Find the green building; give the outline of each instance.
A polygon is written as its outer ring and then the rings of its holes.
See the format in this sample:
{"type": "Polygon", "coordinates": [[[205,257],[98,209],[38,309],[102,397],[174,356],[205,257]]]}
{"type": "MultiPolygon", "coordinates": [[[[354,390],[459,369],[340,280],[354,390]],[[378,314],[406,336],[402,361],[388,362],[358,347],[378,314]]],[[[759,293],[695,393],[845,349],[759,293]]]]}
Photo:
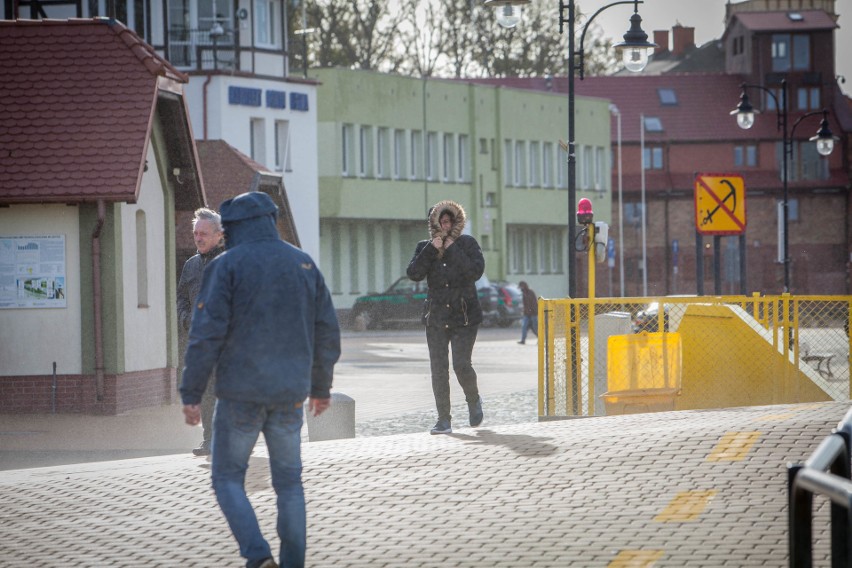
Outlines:
{"type": "MultiPolygon", "coordinates": [[[[472,84],[464,81],[414,78],[356,70],[318,69],[311,72],[318,81],[318,126],[321,265],[338,310],[349,309],[360,294],[382,291],[404,274],[417,242],[428,237],[426,217],[430,205],[448,198],[463,204],[469,218],[467,229],[479,242],[486,258],[486,275],[492,280],[525,281],[543,297],[563,297],[567,294],[568,214],[567,156],[559,141],[568,139],[567,97],[558,94],[472,84]]],[[[609,101],[582,97],[576,98],[577,165],[577,200],[586,197],[592,201],[597,220],[611,222],[611,169],[609,101]]],[[[578,257],[579,280],[585,280],[585,259],[578,257]]]]}

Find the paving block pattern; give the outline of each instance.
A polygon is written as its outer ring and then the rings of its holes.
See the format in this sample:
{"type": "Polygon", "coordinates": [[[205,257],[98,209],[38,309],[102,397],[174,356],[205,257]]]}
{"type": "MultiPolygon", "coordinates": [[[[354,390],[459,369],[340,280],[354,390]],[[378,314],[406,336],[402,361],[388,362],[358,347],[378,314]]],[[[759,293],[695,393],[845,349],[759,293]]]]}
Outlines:
{"type": "MultiPolygon", "coordinates": [[[[412,434],[311,443],[302,446],[308,513],[309,567],[451,567],[785,566],[787,562],[787,462],[803,462],[845,414],[849,403],[773,406],[602,417],[463,430],[444,436],[412,434]]],[[[0,563],[4,566],[243,566],[236,547],[210,488],[208,461],[184,455],[0,472],[0,563]]],[[[271,488],[265,448],[260,444],[253,455],[247,485],[265,533],[276,550],[274,494],[271,488]]],[[[815,565],[828,565],[828,504],[816,499],[815,565]]]]}

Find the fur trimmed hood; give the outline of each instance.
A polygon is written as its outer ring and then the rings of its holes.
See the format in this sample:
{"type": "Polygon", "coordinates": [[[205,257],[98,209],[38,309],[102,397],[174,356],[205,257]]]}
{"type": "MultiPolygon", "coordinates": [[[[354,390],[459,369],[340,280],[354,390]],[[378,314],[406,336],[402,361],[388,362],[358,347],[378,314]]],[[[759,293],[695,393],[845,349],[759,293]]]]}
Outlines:
{"type": "Polygon", "coordinates": [[[428,218],[429,230],[430,238],[440,237],[445,238],[449,237],[456,241],[462,233],[466,223],[466,213],[461,205],[451,200],[443,200],[434,205],[430,210],[428,218]],[[440,217],[445,211],[450,213],[454,217],[454,222],[449,232],[445,233],[441,230],[440,223],[440,217]]]}
{"type": "MultiPolygon", "coordinates": [[[[434,205],[429,212],[428,219],[430,239],[438,237],[444,239],[451,238],[454,242],[462,235],[466,222],[466,213],[461,205],[451,200],[443,200],[434,205]],[[440,224],[440,217],[445,212],[450,213],[453,217],[454,221],[451,229],[447,232],[442,231],[440,224]]],[[[439,259],[443,256],[443,248],[439,252],[439,259]]]]}

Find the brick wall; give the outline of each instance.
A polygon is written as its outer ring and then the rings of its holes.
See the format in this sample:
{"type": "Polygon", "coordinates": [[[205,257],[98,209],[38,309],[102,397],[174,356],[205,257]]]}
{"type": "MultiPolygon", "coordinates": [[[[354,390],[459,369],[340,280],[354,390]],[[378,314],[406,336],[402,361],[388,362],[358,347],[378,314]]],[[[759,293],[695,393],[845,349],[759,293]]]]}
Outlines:
{"type": "Polygon", "coordinates": [[[114,415],[134,409],[170,403],[177,399],[176,372],[175,368],[163,368],[116,375],[104,375],[104,395],[101,401],[97,400],[94,375],[56,375],[54,396],[54,379],[52,375],[0,377],[0,413],[76,413],[102,415],[114,415]]]}

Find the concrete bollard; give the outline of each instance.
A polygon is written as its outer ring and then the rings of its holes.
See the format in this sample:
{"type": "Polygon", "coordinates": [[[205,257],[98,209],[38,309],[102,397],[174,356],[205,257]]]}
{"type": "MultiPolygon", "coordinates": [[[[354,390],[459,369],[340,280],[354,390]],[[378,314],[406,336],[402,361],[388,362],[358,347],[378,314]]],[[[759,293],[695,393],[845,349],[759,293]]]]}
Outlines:
{"type": "Polygon", "coordinates": [[[331,396],[331,405],[324,413],[317,417],[311,415],[306,407],[308,442],[351,438],[355,438],[355,402],[353,398],[341,393],[333,392],[331,396]]]}

